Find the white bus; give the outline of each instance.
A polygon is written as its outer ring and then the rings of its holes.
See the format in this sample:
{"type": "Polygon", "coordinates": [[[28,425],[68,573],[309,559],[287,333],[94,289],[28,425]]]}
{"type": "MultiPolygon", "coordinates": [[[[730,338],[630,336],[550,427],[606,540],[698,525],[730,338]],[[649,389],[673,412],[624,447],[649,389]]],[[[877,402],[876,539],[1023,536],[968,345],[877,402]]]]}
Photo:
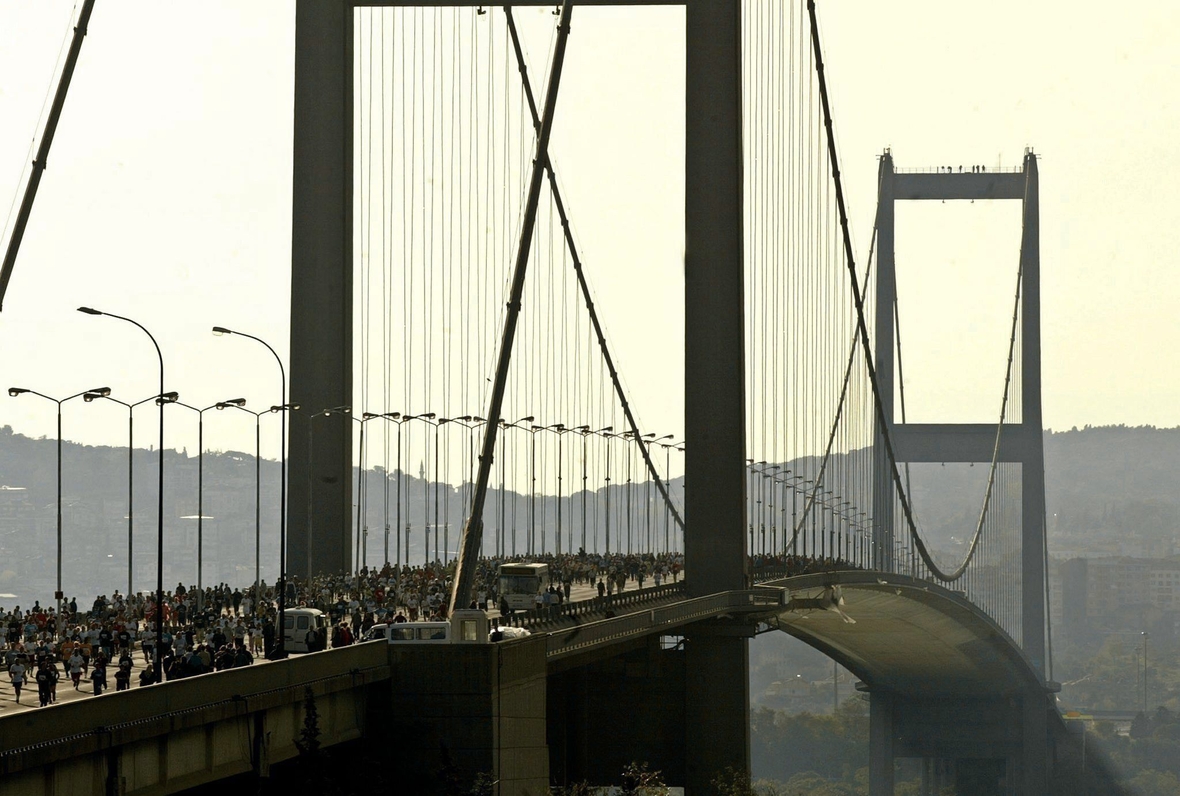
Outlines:
{"type": "Polygon", "coordinates": [[[548,565],[539,563],[506,563],[499,566],[499,585],[500,607],[502,613],[510,613],[516,610],[528,610],[535,606],[535,596],[545,591],[550,585],[548,565]]]}
{"type": "Polygon", "coordinates": [[[489,622],[485,612],[477,610],[463,609],[454,612],[449,621],[426,621],[376,624],[364,636],[364,641],[384,640],[391,644],[406,643],[488,643],[490,632],[489,622]]]}

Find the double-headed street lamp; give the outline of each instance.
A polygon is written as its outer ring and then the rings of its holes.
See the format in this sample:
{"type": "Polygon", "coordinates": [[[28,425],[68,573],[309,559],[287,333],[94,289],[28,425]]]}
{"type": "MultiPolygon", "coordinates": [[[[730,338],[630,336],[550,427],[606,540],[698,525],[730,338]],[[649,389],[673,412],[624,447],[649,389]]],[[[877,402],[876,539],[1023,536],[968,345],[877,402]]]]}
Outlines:
{"type": "MultiPolygon", "coordinates": [[[[507,555],[507,548],[504,538],[506,527],[505,504],[505,463],[508,456],[504,455],[501,459],[501,495],[500,540],[500,555],[507,555]]],[[[530,415],[509,423],[501,420],[499,424],[501,429],[516,428],[528,431],[521,423],[531,423],[535,422],[535,416],[530,415]]],[[[516,508],[516,500],[514,491],[513,506],[513,522],[512,555],[516,556],[517,552],[516,529],[515,524],[516,508]]],[[[515,481],[515,456],[513,474],[515,481]]]]}
{"type": "MultiPolygon", "coordinates": [[[[386,458],[384,463],[383,486],[384,530],[384,563],[389,564],[389,538],[390,532],[389,509],[389,481],[388,458],[388,439],[386,435],[386,458]]],[[[401,412],[386,412],[372,416],[398,423],[398,467],[399,473],[397,513],[398,517],[395,528],[400,525],[400,438],[401,412]]],[[[400,534],[398,540],[398,565],[400,568],[400,534]]]]}
{"type": "MultiPolygon", "coordinates": [[[[590,425],[580,425],[573,430],[581,435],[583,440],[581,462],[582,468],[582,521],[581,550],[585,552],[587,541],[587,499],[588,495],[587,448],[587,439],[591,432],[590,425]]],[[[571,528],[571,538],[573,533],[571,528]]]]}
{"type": "Polygon", "coordinates": [[[260,338],[249,334],[219,326],[213,326],[212,331],[215,336],[235,335],[251,339],[266,347],[274,357],[279,367],[281,382],[281,403],[276,407],[272,407],[272,411],[284,411],[281,424],[280,489],[280,571],[279,580],[278,643],[272,656],[274,658],[285,658],[287,654],[285,646],[286,561],[286,528],[287,508],[286,504],[287,470],[286,454],[287,430],[285,411],[296,407],[288,404],[287,400],[285,368],[281,359],[273,347],[260,338]]]}
{"type": "Polygon", "coordinates": [[[606,441],[605,486],[605,554],[609,556],[610,550],[611,493],[610,489],[611,481],[611,448],[610,439],[622,437],[613,433],[613,426],[608,426],[595,433],[603,437],[606,441]]]}
{"type": "Polygon", "coordinates": [[[558,491],[556,507],[556,522],[555,555],[562,555],[561,537],[562,533],[562,501],[564,497],[563,484],[562,455],[562,437],[568,430],[564,424],[559,423],[544,427],[548,430],[554,431],[557,436],[558,447],[557,452],[557,479],[558,491]]]}
{"type": "MultiPolygon", "coordinates": [[[[665,490],[670,501],[671,494],[670,487],[670,452],[672,448],[676,447],[678,443],[665,443],[663,440],[673,439],[675,435],[669,434],[662,437],[652,440],[652,443],[664,448],[666,456],[665,483],[665,490]]],[[[671,506],[665,505],[665,542],[664,549],[665,553],[671,553],[670,538],[670,528],[671,506]]]]}
{"type": "Polygon", "coordinates": [[[368,512],[367,507],[367,475],[365,467],[365,425],[368,421],[382,417],[381,413],[374,413],[365,411],[360,418],[353,418],[359,425],[358,468],[357,491],[357,515],[356,522],[357,544],[357,561],[355,569],[358,574],[367,563],[368,512]]]}
{"type": "Polygon", "coordinates": [[[197,580],[198,600],[203,604],[203,475],[203,455],[204,451],[203,436],[203,417],[205,412],[214,409],[221,409],[228,405],[233,405],[239,408],[243,407],[245,403],[245,398],[237,398],[198,409],[198,408],[181,402],[175,398],[169,400],[162,396],[159,400],[166,403],[170,403],[196,412],[198,416],[198,497],[197,520],[197,580]]]}
{"type": "Polygon", "coordinates": [[[62,405],[70,400],[92,394],[98,396],[108,396],[111,388],[103,387],[81,392],[62,399],[56,399],[31,389],[16,387],[8,389],[9,397],[16,397],[26,393],[40,397],[55,403],[57,408],[56,417],[57,440],[56,445],[57,456],[56,471],[56,528],[57,544],[56,567],[56,585],[55,598],[57,605],[57,620],[55,626],[59,635],[63,633],[62,604],[64,598],[62,580],[62,405]]]}
{"type": "Polygon", "coordinates": [[[211,407],[219,411],[229,408],[237,409],[255,417],[256,442],[255,465],[255,517],[256,535],[255,556],[255,586],[253,600],[255,612],[262,601],[260,571],[260,540],[261,532],[260,509],[260,473],[261,469],[260,428],[260,419],[265,412],[249,410],[245,408],[246,401],[244,397],[216,403],[211,407]]]}
{"type": "MultiPolygon", "coordinates": [[[[163,676],[161,661],[162,644],[158,643],[163,637],[163,596],[164,500],[164,406],[166,402],[162,397],[156,399],[159,409],[158,511],[157,524],[157,583],[155,612],[156,664],[153,674],[156,682],[162,682],[163,676]]],[[[149,337],[157,353],[159,364],[159,396],[165,396],[164,381],[164,364],[161,351],[155,338],[143,325],[127,317],[101,311],[87,307],[79,307],[78,311],[90,315],[111,317],[134,325],[149,337]]]]}
{"type": "MultiPolygon", "coordinates": [[[[166,396],[154,395],[134,403],[128,403],[99,392],[89,392],[82,396],[84,401],[89,402],[104,398],[127,408],[128,412],[128,505],[127,512],[128,534],[128,557],[127,596],[133,594],[133,497],[134,493],[133,484],[133,462],[134,440],[133,409],[140,405],[166,396]]],[[[171,393],[172,398],[177,397],[175,393],[171,393]]]]}
{"type": "MultiPolygon", "coordinates": [[[[429,501],[429,481],[426,477],[426,472],[423,468],[423,505],[424,545],[424,566],[429,567],[430,561],[430,548],[428,515],[427,508],[429,501]]],[[[430,426],[437,415],[432,412],[416,415],[403,415],[403,421],[414,420],[420,420],[430,426]]],[[[407,534],[407,564],[409,556],[409,538],[407,534]]]]}

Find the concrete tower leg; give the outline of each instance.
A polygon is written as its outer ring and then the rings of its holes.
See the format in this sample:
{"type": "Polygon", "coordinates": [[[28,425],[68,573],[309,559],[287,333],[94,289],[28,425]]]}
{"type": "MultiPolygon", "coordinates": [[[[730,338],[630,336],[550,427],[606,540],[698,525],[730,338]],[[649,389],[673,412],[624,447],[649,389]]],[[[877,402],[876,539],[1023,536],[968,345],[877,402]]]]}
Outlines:
{"type": "Polygon", "coordinates": [[[309,436],[309,418],[323,409],[351,404],[352,374],[352,69],[352,3],[299,0],[296,9],[292,218],[290,400],[303,408],[289,414],[288,573],[303,578],[315,573],[347,571],[351,567],[350,522],[352,471],[352,424],[342,418],[323,418],[312,423],[313,439],[309,436]]]}
{"type": "MultiPolygon", "coordinates": [[[[875,343],[874,360],[881,393],[882,411],[887,425],[891,428],[894,422],[895,348],[894,320],[896,291],[894,246],[895,206],[893,187],[894,166],[891,155],[887,152],[882,156],[879,166],[879,188],[877,214],[877,263],[875,288],[877,308],[875,318],[874,337],[875,343]]],[[[884,451],[883,436],[885,429],[877,428],[873,456],[873,566],[882,571],[895,572],[894,549],[894,487],[888,461],[884,451]]]]}
{"type": "Polygon", "coordinates": [[[1021,360],[1022,376],[1021,417],[1027,446],[1022,463],[1022,633],[1021,646],[1044,679],[1046,675],[1044,534],[1045,528],[1043,428],[1041,398],[1041,348],[1039,230],[1039,185],[1036,158],[1031,152],[1025,155],[1024,167],[1026,183],[1023,208],[1021,252],[1022,281],[1021,316],[1021,360]]]}
{"type": "Polygon", "coordinates": [[[870,796],[893,796],[894,790],[894,698],[890,693],[870,692],[870,709],[869,790],[870,796]]]}
{"type": "Polygon", "coordinates": [[[1049,792],[1049,769],[1048,702],[1043,692],[1032,692],[1025,695],[1022,707],[1023,734],[1021,793],[1031,796],[1049,792]]]}
{"type": "MultiPolygon", "coordinates": [[[[744,472],[745,457],[743,213],[741,115],[741,4],[728,0],[689,0],[686,6],[685,367],[686,497],[686,570],[693,595],[746,587],[744,472]]],[[[713,779],[725,769],[749,771],[748,645],[745,638],[690,634],[686,649],[686,789],[693,796],[710,792],[713,779]]]]}

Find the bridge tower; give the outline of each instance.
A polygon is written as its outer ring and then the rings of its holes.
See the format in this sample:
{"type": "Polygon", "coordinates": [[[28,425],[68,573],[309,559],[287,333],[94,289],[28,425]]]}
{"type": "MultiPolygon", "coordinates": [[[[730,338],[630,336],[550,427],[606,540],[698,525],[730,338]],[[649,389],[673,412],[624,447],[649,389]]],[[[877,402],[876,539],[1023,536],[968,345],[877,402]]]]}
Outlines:
{"type": "MultiPolygon", "coordinates": [[[[686,321],[686,480],[694,485],[686,495],[686,565],[694,595],[747,587],[744,486],[745,443],[742,153],[741,4],[728,0],[689,0],[686,5],[685,317],[686,321]]],[[[352,470],[351,424],[324,422],[316,428],[313,452],[308,428],[311,414],[327,407],[352,405],[353,12],[355,7],[413,5],[407,0],[298,0],[296,18],[291,295],[291,399],[305,410],[292,415],[290,438],[288,567],[296,577],[351,568],[350,519],[352,470]]],[[[690,633],[686,648],[686,784],[692,793],[707,793],[712,779],[722,769],[749,770],[748,639],[728,628],[704,628],[690,633]]],[[[548,0],[524,0],[526,5],[550,4],[548,0]]]]}
{"type": "MultiPolygon", "coordinates": [[[[1028,150],[1019,172],[898,173],[888,150],[880,159],[877,222],[878,263],[876,276],[875,361],[881,396],[897,463],[991,462],[997,433],[995,425],[901,423],[895,419],[896,285],[894,238],[895,201],[952,200],[1019,200],[1023,202],[1020,262],[1022,273],[1020,348],[1021,422],[1004,425],[997,460],[1021,464],[1021,638],[1017,640],[1043,682],[1046,678],[1045,597],[1045,501],[1041,387],[1039,216],[1038,170],[1035,154],[1028,150]]],[[[1046,793],[1048,765],[1045,741],[1046,703],[1043,691],[1022,696],[1024,752],[1018,767],[1016,793],[1046,793]]],[[[872,693],[871,794],[892,793],[892,758],[895,738],[905,721],[899,717],[914,706],[904,706],[890,695],[872,693]]],[[[895,502],[892,478],[886,458],[879,450],[874,457],[874,548],[877,569],[893,572],[899,568],[893,559],[895,502]]]]}

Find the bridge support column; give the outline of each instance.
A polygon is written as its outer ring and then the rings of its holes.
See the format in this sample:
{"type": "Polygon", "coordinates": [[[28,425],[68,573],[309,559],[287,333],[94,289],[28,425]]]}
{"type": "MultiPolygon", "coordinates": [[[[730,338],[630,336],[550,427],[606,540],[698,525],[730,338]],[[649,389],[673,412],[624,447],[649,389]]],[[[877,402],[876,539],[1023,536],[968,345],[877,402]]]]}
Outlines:
{"type": "Polygon", "coordinates": [[[870,691],[870,796],[893,796],[895,783],[894,760],[900,758],[921,759],[923,793],[941,793],[941,789],[953,784],[954,792],[966,796],[1042,796],[1050,791],[1049,704],[1042,690],[1002,697],[980,698],[959,695],[936,698],[915,698],[887,692],[870,691]]]}
{"type": "Polygon", "coordinates": [[[289,414],[288,573],[304,578],[311,574],[346,571],[351,567],[351,544],[352,426],[345,418],[311,419],[313,414],[328,408],[351,405],[353,308],[352,263],[352,54],[353,12],[351,3],[299,0],[296,6],[290,343],[290,400],[303,408],[289,414]]]}
{"type": "Polygon", "coordinates": [[[1044,693],[1026,693],[1022,701],[1022,785],[1024,794],[1040,794],[1049,792],[1049,747],[1048,714],[1050,707],[1044,693]]]}
{"type": "Polygon", "coordinates": [[[624,768],[631,763],[646,762],[652,771],[659,771],[670,786],[685,784],[685,652],[680,649],[661,649],[658,637],[650,637],[638,648],[574,668],[549,675],[546,702],[550,776],[552,784],[566,786],[584,781],[596,785],[617,785],[624,768]]]}
{"type": "MultiPolygon", "coordinates": [[[[686,538],[686,567],[693,596],[746,587],[748,579],[745,544],[745,424],[741,49],[741,4],[730,0],[690,0],[686,3],[685,338],[686,538]]],[[[747,639],[694,633],[686,643],[686,792],[692,796],[711,793],[714,778],[726,769],[749,771],[749,712],[747,639]]]]}
{"type": "Polygon", "coordinates": [[[894,703],[893,696],[889,693],[872,691],[870,695],[869,780],[869,796],[894,796],[894,703]]]}

